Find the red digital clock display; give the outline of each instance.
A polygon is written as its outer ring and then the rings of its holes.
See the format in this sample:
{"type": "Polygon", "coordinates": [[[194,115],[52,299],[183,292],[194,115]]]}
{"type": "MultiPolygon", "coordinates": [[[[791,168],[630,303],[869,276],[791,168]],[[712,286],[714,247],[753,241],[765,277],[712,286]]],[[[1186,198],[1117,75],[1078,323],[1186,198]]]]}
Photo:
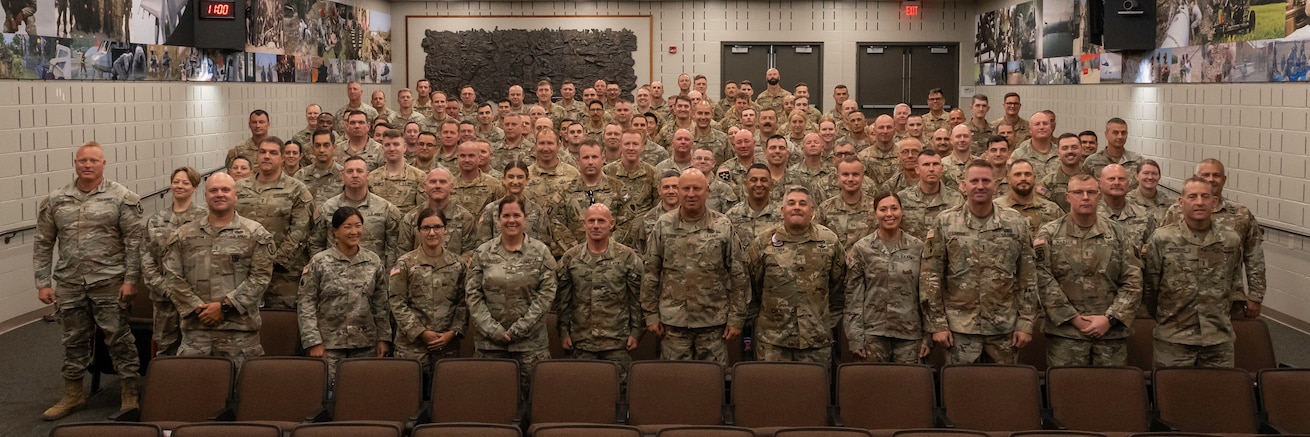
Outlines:
{"type": "Polygon", "coordinates": [[[205,19],[236,19],[235,1],[227,1],[199,0],[199,6],[200,18],[205,19]]]}

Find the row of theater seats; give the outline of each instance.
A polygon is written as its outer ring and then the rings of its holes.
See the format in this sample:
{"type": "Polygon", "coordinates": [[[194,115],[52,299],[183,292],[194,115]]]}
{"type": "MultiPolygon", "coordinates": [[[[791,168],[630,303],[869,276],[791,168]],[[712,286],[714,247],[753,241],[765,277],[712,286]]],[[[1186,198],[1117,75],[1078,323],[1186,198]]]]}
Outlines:
{"type": "Polygon", "coordinates": [[[157,359],[145,382],[140,409],[118,415],[115,420],[152,423],[169,430],[194,421],[268,422],[287,432],[306,422],[380,421],[409,431],[422,424],[468,422],[520,426],[531,436],[544,426],[580,423],[630,425],[649,435],[673,425],[730,425],[752,429],[756,436],[769,436],[786,427],[852,427],[887,436],[898,430],[940,427],[976,430],[1004,435],[1017,431],[1060,429],[1119,434],[1169,430],[1197,433],[1250,434],[1267,433],[1310,434],[1310,369],[1265,369],[1255,377],[1240,369],[1175,368],[1155,370],[1149,392],[1138,368],[1128,367],[1056,367],[1046,371],[1044,387],[1035,368],[1023,365],[949,365],[937,371],[925,365],[842,364],[833,383],[825,366],[804,363],[742,362],[734,365],[730,381],[718,363],[694,361],[639,361],[632,364],[623,391],[619,366],[607,361],[553,360],[537,363],[526,402],[520,402],[517,363],[507,359],[446,359],[434,365],[428,401],[424,401],[424,377],[416,361],[391,358],[348,359],[341,362],[330,401],[324,361],[297,357],[267,357],[248,360],[235,379],[230,361],[208,357],[169,357],[157,359]]]}
{"type": "MultiPolygon", "coordinates": [[[[277,426],[255,423],[192,424],[179,427],[168,434],[157,426],[148,424],[103,423],[81,423],[61,426],[52,430],[51,437],[280,437],[286,435],[277,426]]],[[[394,425],[371,423],[325,423],[300,425],[290,432],[289,437],[401,437],[406,435],[402,429],[394,425]]],[[[422,425],[407,435],[413,437],[522,437],[521,429],[508,425],[457,423],[422,425]]],[[[967,430],[945,429],[914,429],[895,431],[890,437],[1110,437],[1106,434],[1074,431],[1028,431],[999,434],[967,430]]],[[[542,437],[642,437],[646,435],[636,427],[621,425],[562,424],[540,428],[535,435],[542,437]]],[[[756,435],[751,429],[726,426],[681,426],[666,428],[658,432],[654,437],[752,437],[756,435]]],[[[796,427],[777,430],[773,437],[874,437],[870,431],[853,428],[831,427],[796,427]]],[[[1168,432],[1129,433],[1125,437],[1230,437],[1230,435],[1168,432]]]]}

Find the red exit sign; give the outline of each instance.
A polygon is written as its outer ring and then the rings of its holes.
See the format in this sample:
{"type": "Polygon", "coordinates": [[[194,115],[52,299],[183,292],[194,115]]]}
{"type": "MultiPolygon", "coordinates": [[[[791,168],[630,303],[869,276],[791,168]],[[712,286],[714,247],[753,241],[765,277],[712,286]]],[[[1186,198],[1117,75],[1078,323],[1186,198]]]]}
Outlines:
{"type": "Polygon", "coordinates": [[[908,17],[918,17],[920,14],[920,9],[921,5],[920,1],[914,0],[905,0],[903,4],[904,15],[908,17]]]}

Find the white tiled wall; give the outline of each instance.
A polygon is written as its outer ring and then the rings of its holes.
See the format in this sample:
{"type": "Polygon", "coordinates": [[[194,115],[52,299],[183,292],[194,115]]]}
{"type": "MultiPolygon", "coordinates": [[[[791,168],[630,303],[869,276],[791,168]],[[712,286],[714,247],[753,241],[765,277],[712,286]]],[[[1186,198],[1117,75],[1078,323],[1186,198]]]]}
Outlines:
{"type": "MultiPolygon", "coordinates": [[[[652,19],[653,80],[663,80],[667,90],[680,73],[703,74],[709,81],[711,98],[719,99],[721,42],[739,42],[823,41],[824,54],[824,82],[827,88],[842,82],[852,88],[851,95],[857,95],[855,76],[857,42],[898,42],[911,41],[940,42],[971,41],[973,0],[923,0],[920,17],[903,17],[900,1],[720,1],[716,1],[568,2],[534,1],[507,2],[419,1],[393,3],[393,35],[405,35],[405,16],[451,16],[650,15],[652,19]],[[678,54],[668,54],[667,46],[678,46],[678,54]]],[[[831,88],[822,92],[824,108],[832,108],[831,88]]],[[[961,68],[969,66],[967,56],[962,58],[961,68]]],[[[397,49],[393,53],[403,58],[405,50],[397,49]]],[[[965,50],[973,46],[971,42],[960,46],[965,50]]]]}

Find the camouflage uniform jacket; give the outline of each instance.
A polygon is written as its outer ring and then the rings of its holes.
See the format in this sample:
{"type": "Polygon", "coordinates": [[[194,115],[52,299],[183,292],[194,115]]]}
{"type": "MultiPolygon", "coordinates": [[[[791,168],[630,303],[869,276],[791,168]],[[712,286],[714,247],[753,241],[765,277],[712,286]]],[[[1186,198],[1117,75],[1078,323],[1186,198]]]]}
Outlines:
{"type": "Polygon", "coordinates": [[[422,249],[417,249],[401,256],[394,267],[390,270],[388,299],[396,327],[396,344],[406,344],[414,349],[425,350],[426,346],[419,338],[424,331],[445,332],[450,330],[462,335],[467,325],[468,311],[465,301],[465,266],[456,254],[444,250],[439,258],[427,256],[422,249]]]}
{"type": "Polygon", "coordinates": [[[762,232],[781,222],[782,218],[779,202],[771,200],[766,206],[759,210],[753,209],[748,201],[743,201],[732,207],[725,215],[732,225],[734,234],[740,247],[745,250],[754,239],[762,232]]]}
{"type": "Polygon", "coordinates": [[[301,252],[307,248],[305,244],[311,230],[312,220],[312,195],[302,182],[283,173],[276,182],[268,184],[259,183],[255,176],[236,182],[236,190],[238,195],[237,210],[242,216],[258,222],[269,232],[273,234],[277,249],[274,255],[275,264],[280,265],[292,272],[300,270],[304,259],[301,252]]]}
{"type": "Polygon", "coordinates": [[[616,239],[620,242],[636,251],[638,255],[645,255],[647,240],[651,230],[660,216],[666,213],[677,209],[677,205],[674,205],[673,209],[665,210],[661,201],[653,207],[649,209],[635,220],[630,221],[628,225],[616,239]]]}
{"type": "Polygon", "coordinates": [[[841,318],[845,294],[847,268],[841,244],[835,233],[820,225],[813,225],[803,234],[790,234],[780,222],[761,233],[751,242],[747,252],[753,297],[748,314],[754,316],[754,336],[758,341],[789,348],[808,349],[830,345],[833,341],[832,332],[841,318]]]}
{"type": "Polygon", "coordinates": [[[1140,154],[1128,150],[1124,150],[1123,155],[1117,159],[1111,157],[1103,149],[1089,156],[1084,160],[1083,169],[1088,173],[1099,179],[1101,170],[1110,164],[1119,164],[1125,168],[1127,172],[1130,188],[1135,189],[1138,184],[1136,177],[1137,172],[1143,159],[1140,154]]]}
{"type": "Polygon", "coordinates": [[[398,208],[377,195],[369,193],[362,202],[355,202],[347,199],[341,194],[326,201],[315,213],[314,225],[308,245],[311,256],[336,245],[336,240],[331,228],[332,215],[341,207],[348,206],[356,208],[362,216],[363,225],[360,246],[379,256],[385,266],[392,266],[401,253],[398,248],[399,228],[404,225],[400,222],[402,216],[398,208]]]}
{"type": "Polygon", "coordinates": [[[1098,206],[1098,213],[1099,217],[1116,222],[1124,228],[1135,247],[1139,249],[1143,247],[1157,226],[1156,218],[1145,208],[1128,202],[1122,210],[1114,210],[1103,199],[1098,206]]]}
{"type": "Polygon", "coordinates": [[[349,110],[354,109],[365,113],[367,119],[370,123],[379,116],[374,108],[367,104],[361,103],[359,107],[351,108],[348,103],[340,108],[334,113],[335,127],[336,132],[339,137],[343,135],[346,123],[345,120],[345,113],[349,110]]]}
{"type": "Polygon", "coordinates": [[[120,184],[105,180],[91,192],[82,193],[73,182],[62,188],[51,191],[38,205],[37,225],[33,249],[36,288],[52,287],[56,283],[77,286],[91,285],[110,280],[120,280],[134,285],[141,282],[140,250],[144,233],[140,197],[120,184]],[[58,242],[58,264],[54,263],[52,256],[58,242]]]}
{"type": "Polygon", "coordinates": [[[343,138],[337,142],[337,150],[334,156],[334,162],[344,167],[345,160],[353,156],[359,156],[365,160],[368,170],[372,171],[380,167],[384,161],[381,144],[369,137],[364,148],[357,152],[352,150],[348,138],[343,138]]]}
{"type": "Polygon", "coordinates": [[[1063,216],[1064,212],[1054,203],[1038,195],[1033,195],[1031,203],[1025,204],[1017,201],[1009,196],[996,197],[993,201],[994,207],[1013,209],[1025,218],[1031,235],[1036,233],[1042,225],[1063,216]]]}
{"type": "Polygon", "coordinates": [[[544,317],[551,308],[557,295],[556,263],[545,244],[530,237],[525,238],[519,250],[511,251],[505,249],[500,236],[480,245],[473,256],[468,270],[465,291],[470,316],[476,329],[475,347],[482,350],[537,351],[548,349],[548,340],[544,317]],[[507,344],[502,339],[507,331],[511,337],[511,342],[507,344]]]}
{"type": "MultiPolygon", "coordinates": [[[[793,95],[785,89],[780,89],[776,92],[766,88],[757,95],[754,101],[762,109],[773,109],[779,114],[783,113],[785,97],[793,95]]],[[[779,118],[786,118],[780,115],[779,118]]]]}
{"type": "Polygon", "coordinates": [[[856,138],[848,134],[837,139],[835,143],[840,144],[848,142],[852,145],[857,153],[858,153],[868,148],[871,144],[871,138],[867,135],[861,138],[856,138]]]}
{"type": "Polygon", "coordinates": [[[1042,186],[1041,182],[1045,180],[1046,176],[1059,171],[1060,164],[1055,142],[1053,139],[1051,143],[1051,149],[1045,153],[1038,152],[1031,145],[1031,140],[1026,140],[1014,149],[1011,155],[1011,160],[1025,159],[1031,163],[1034,169],[1035,177],[1035,181],[1038,181],[1038,186],[1042,186]]]}
{"type": "Polygon", "coordinates": [[[838,235],[843,248],[850,249],[859,240],[876,231],[877,226],[874,220],[876,207],[871,196],[861,193],[860,199],[854,204],[849,204],[844,201],[839,194],[829,198],[821,203],[815,212],[814,223],[822,225],[828,228],[838,235]]]}
{"type": "MultiPolygon", "coordinates": [[[[552,254],[556,252],[556,243],[550,231],[548,212],[537,203],[530,199],[524,199],[525,208],[524,217],[525,232],[527,236],[540,240],[551,248],[552,254]]],[[[475,225],[474,234],[475,244],[479,246],[488,241],[501,235],[499,220],[499,208],[504,198],[491,202],[482,209],[475,225]]],[[[557,254],[562,255],[566,248],[559,248],[557,254]]]]}
{"type": "Polygon", "coordinates": [[[504,131],[500,128],[492,125],[489,131],[483,132],[480,128],[476,133],[477,137],[485,140],[493,145],[500,144],[504,142],[504,131]]]}
{"type": "Polygon", "coordinates": [[[1040,310],[1037,293],[1031,234],[1023,218],[1010,208],[994,208],[990,217],[974,217],[964,204],[942,212],[926,235],[920,282],[920,290],[926,331],[935,333],[949,330],[965,334],[996,335],[1018,332],[1032,333],[1034,322],[1040,310]]]}
{"type": "Polygon", "coordinates": [[[1037,193],[1049,200],[1057,204],[1063,212],[1069,212],[1070,206],[1067,197],[1068,185],[1071,175],[1065,173],[1062,168],[1056,167],[1052,172],[1047,174],[1038,184],[1036,188],[1037,193]]]}
{"type": "Polygon", "coordinates": [[[1112,324],[1104,339],[1124,339],[1132,333],[1131,326],[1141,302],[1142,293],[1140,247],[1132,234],[1117,223],[1100,217],[1091,229],[1083,230],[1067,214],[1064,218],[1043,225],[1033,241],[1035,262],[1037,267],[1037,291],[1046,315],[1043,330],[1046,334],[1089,341],[1096,340],[1084,334],[1070,321],[1081,315],[1102,315],[1114,317],[1122,322],[1112,324]]]}
{"type": "Polygon", "coordinates": [[[466,180],[457,173],[452,180],[452,191],[451,200],[471,213],[475,211],[479,212],[488,204],[505,196],[506,192],[504,185],[498,180],[485,173],[479,172],[478,176],[471,180],[466,180]]]}
{"type": "Polygon", "coordinates": [[[929,229],[933,226],[935,218],[945,210],[959,206],[964,203],[963,195],[957,190],[939,183],[938,193],[934,195],[924,195],[920,184],[916,184],[899,192],[903,209],[902,230],[917,238],[925,238],[929,229]]]}
{"type": "Polygon", "coordinates": [[[628,337],[639,338],[644,328],[639,299],[644,268],[640,257],[633,249],[612,240],[604,253],[598,254],[589,251],[585,242],[568,250],[560,260],[556,272],[559,294],[558,325],[560,336],[569,336],[575,348],[585,351],[598,352],[613,350],[625,350],[628,337]]]}
{"type": "Polygon", "coordinates": [[[333,163],[329,169],[324,170],[311,166],[301,168],[294,176],[298,180],[309,190],[313,198],[314,207],[320,207],[326,200],[343,192],[343,181],[342,177],[343,167],[339,164],[333,163]]]}
{"type": "Polygon", "coordinates": [[[224,167],[230,167],[233,160],[238,156],[245,157],[253,163],[256,159],[259,150],[258,145],[253,142],[249,137],[240,143],[227,150],[224,167]]]}
{"type": "Polygon", "coordinates": [[[726,325],[740,329],[746,320],[750,295],[743,250],[734,238],[732,224],[723,214],[707,210],[702,218],[694,223],[681,220],[680,210],[662,214],[651,231],[644,260],[645,269],[641,295],[641,304],[647,327],[657,323],[684,328],[702,328],[726,325]]]}
{"type": "Polygon", "coordinates": [[[425,184],[426,172],[413,166],[406,165],[400,174],[388,174],[386,167],[380,167],[369,173],[369,192],[385,199],[401,211],[406,212],[426,202],[425,184]]]}
{"type": "Polygon", "coordinates": [[[185,329],[224,330],[256,332],[261,328],[259,309],[264,294],[271,279],[273,267],[274,237],[258,223],[237,214],[226,226],[219,228],[212,227],[206,216],[183,225],[169,237],[162,267],[163,273],[161,287],[169,291],[169,296],[181,317],[181,327],[185,329]],[[224,321],[218,326],[206,326],[193,314],[198,306],[207,303],[222,302],[225,297],[230,301],[234,311],[224,315],[224,321]]]}
{"type": "MultiPolygon", "coordinates": [[[[1241,262],[1245,275],[1247,289],[1243,292],[1241,281],[1236,281],[1231,296],[1234,301],[1250,300],[1261,303],[1266,292],[1266,267],[1263,249],[1263,229],[1257,222],[1252,212],[1245,206],[1227,199],[1222,199],[1212,212],[1212,220],[1216,223],[1231,229],[1237,233],[1240,239],[1241,262]]],[[[1167,211],[1163,220],[1156,224],[1161,227],[1174,224],[1182,225],[1181,209],[1176,202],[1167,211]]]]}
{"type": "Polygon", "coordinates": [[[875,184],[880,185],[893,177],[896,173],[900,171],[900,164],[894,148],[884,151],[875,146],[865,148],[856,155],[865,164],[865,173],[875,184]]]}
{"type": "Polygon", "coordinates": [[[678,172],[680,174],[687,169],[690,168],[692,164],[689,157],[687,162],[683,163],[678,163],[671,157],[655,165],[655,170],[657,175],[661,175],[665,172],[671,170],[678,172]]]}
{"type": "MultiPolygon", "coordinates": [[[[1027,120],[1020,117],[1013,123],[1014,137],[1014,144],[1011,144],[1011,150],[1014,150],[1018,144],[1028,140],[1031,136],[1029,128],[1029,124],[1027,120]]],[[[999,126],[1006,119],[1002,117],[991,122],[989,127],[993,132],[997,131],[999,126]]]]}
{"type": "MultiPolygon", "coordinates": [[[[970,154],[974,156],[982,156],[986,150],[988,145],[987,142],[994,134],[996,127],[989,124],[982,128],[975,126],[972,121],[968,121],[964,124],[969,127],[972,137],[972,144],[970,150],[970,154]]],[[[1011,149],[1018,144],[1011,144],[1011,149]]],[[[925,133],[929,131],[925,127],[925,133]]]]}
{"type": "Polygon", "coordinates": [[[647,141],[643,147],[640,157],[641,161],[653,167],[663,161],[669,158],[670,154],[666,147],[651,141],[647,141]]]}
{"type": "Polygon", "coordinates": [[[786,173],[792,184],[804,186],[810,192],[812,199],[812,204],[817,204],[838,193],[834,190],[835,186],[829,185],[827,181],[835,178],[837,171],[830,161],[826,161],[818,168],[809,167],[802,161],[788,168],[786,173]]]}
{"type": "Polygon", "coordinates": [[[725,132],[711,127],[708,134],[698,134],[696,130],[692,130],[694,146],[693,150],[698,149],[705,149],[713,152],[716,162],[725,162],[735,156],[733,151],[729,143],[729,138],[725,132]]]}
{"type": "Polygon", "coordinates": [[[939,115],[935,115],[930,111],[921,115],[924,124],[923,131],[924,133],[929,135],[939,129],[943,128],[950,129],[949,116],[949,111],[944,111],[939,115]]]}
{"type": "Polygon", "coordinates": [[[581,175],[575,166],[561,162],[551,169],[547,169],[535,162],[528,166],[528,179],[523,195],[541,205],[548,205],[555,195],[561,195],[565,192],[565,188],[581,175]]]}
{"type": "Polygon", "coordinates": [[[657,187],[659,183],[659,175],[651,164],[643,162],[637,163],[636,169],[630,171],[624,168],[622,160],[605,165],[603,170],[605,174],[614,177],[622,186],[622,193],[619,204],[623,206],[621,210],[614,210],[617,228],[622,228],[634,218],[639,216],[658,202],[657,187]]]}
{"type": "Polygon", "coordinates": [[[391,111],[387,116],[388,123],[394,127],[403,130],[405,126],[410,122],[420,123],[420,126],[428,125],[426,114],[412,108],[411,113],[408,117],[404,116],[398,111],[391,111]]]}
{"type": "Polygon", "coordinates": [[[941,160],[943,167],[943,180],[949,178],[956,181],[964,179],[965,170],[969,160],[979,159],[977,155],[972,155],[966,160],[962,162],[956,158],[954,154],[949,154],[942,157],[941,160]]]}
{"type": "Polygon", "coordinates": [[[606,173],[595,186],[587,187],[583,178],[574,179],[563,191],[559,199],[552,199],[550,206],[552,233],[564,243],[570,243],[565,248],[586,240],[583,228],[583,220],[587,208],[594,204],[603,203],[618,216],[618,212],[623,210],[623,183],[606,173]]]}
{"type": "MultiPolygon", "coordinates": [[[[476,224],[475,219],[470,212],[452,201],[448,203],[444,211],[446,218],[446,234],[443,246],[446,251],[462,255],[478,247],[474,228],[476,224]]],[[[421,246],[417,232],[417,219],[420,212],[429,205],[423,205],[408,212],[401,218],[397,243],[398,253],[407,253],[421,246]]]]}
{"type": "Polygon", "coordinates": [[[144,239],[140,248],[142,281],[149,286],[151,300],[160,301],[165,301],[169,300],[167,289],[162,287],[163,275],[162,266],[169,238],[178,228],[185,224],[193,221],[205,219],[208,211],[203,207],[194,203],[188,209],[180,213],[173,211],[171,207],[165,208],[158,211],[146,220],[144,239]]]}
{"type": "Polygon", "coordinates": [[[1126,196],[1128,202],[1143,206],[1156,218],[1157,222],[1162,222],[1166,213],[1171,206],[1178,203],[1177,196],[1162,188],[1157,189],[1156,195],[1152,198],[1147,198],[1141,194],[1140,187],[1129,191],[1126,196]]]}
{"type": "Polygon", "coordinates": [[[1230,226],[1214,221],[1208,230],[1199,236],[1181,223],[1172,223],[1157,230],[1151,237],[1144,251],[1144,301],[1149,305],[1154,302],[1157,324],[1153,338],[1171,343],[1200,346],[1210,346],[1234,341],[1235,337],[1230,317],[1230,292],[1239,287],[1242,251],[1241,238],[1230,226]]]}
{"type": "Polygon", "coordinates": [[[302,343],[305,348],[323,344],[327,349],[371,348],[381,341],[392,341],[392,327],[388,298],[387,269],[377,255],[361,246],[353,257],[344,254],[335,246],[313,256],[302,273],[297,306],[302,343]]]}
{"type": "Polygon", "coordinates": [[[525,135],[521,137],[517,145],[513,147],[509,147],[506,143],[501,143],[497,146],[492,148],[491,168],[501,170],[509,163],[516,161],[521,161],[527,163],[531,163],[535,161],[535,142],[530,138],[525,135]]]}
{"type": "Polygon", "coordinates": [[[845,291],[846,295],[844,317],[846,334],[851,350],[863,350],[868,337],[887,337],[905,340],[916,340],[925,337],[921,319],[919,283],[923,241],[901,231],[897,240],[884,241],[875,233],[862,238],[846,251],[846,261],[848,268],[845,291]]]}

